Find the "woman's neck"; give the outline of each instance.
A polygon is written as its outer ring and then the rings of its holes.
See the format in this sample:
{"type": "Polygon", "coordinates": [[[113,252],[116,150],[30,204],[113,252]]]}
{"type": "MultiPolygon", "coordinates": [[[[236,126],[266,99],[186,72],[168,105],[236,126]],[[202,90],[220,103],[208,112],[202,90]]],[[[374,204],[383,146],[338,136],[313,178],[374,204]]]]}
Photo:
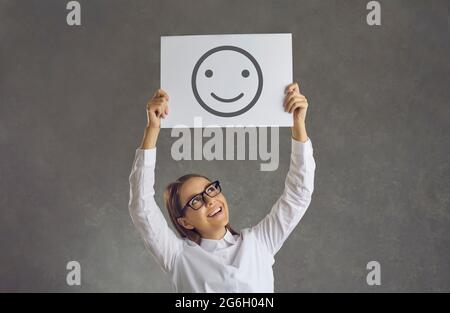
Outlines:
{"type": "Polygon", "coordinates": [[[202,234],[202,239],[218,240],[223,239],[226,233],[227,229],[225,227],[213,232],[206,234],[202,234]]]}

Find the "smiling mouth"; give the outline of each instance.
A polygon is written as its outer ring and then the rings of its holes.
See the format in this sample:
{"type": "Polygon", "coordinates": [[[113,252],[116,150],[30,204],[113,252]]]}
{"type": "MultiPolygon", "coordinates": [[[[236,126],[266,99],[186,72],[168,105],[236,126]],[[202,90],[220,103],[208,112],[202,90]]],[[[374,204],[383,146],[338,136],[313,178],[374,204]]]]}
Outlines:
{"type": "Polygon", "coordinates": [[[211,91],[211,96],[215,99],[219,101],[228,103],[237,101],[238,100],[244,96],[244,93],[242,93],[235,97],[230,99],[225,99],[220,97],[214,94],[216,93],[212,92],[211,91]]]}
{"type": "Polygon", "coordinates": [[[208,213],[208,217],[213,217],[223,212],[223,208],[222,207],[218,207],[218,208],[209,214],[208,213]]]}

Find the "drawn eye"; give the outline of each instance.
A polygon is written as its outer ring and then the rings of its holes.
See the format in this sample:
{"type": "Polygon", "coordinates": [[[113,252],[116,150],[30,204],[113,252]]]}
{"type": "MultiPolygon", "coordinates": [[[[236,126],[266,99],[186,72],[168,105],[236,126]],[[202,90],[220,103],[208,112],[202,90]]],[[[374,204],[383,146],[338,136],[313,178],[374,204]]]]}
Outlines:
{"type": "Polygon", "coordinates": [[[213,76],[213,74],[212,70],[209,69],[205,71],[205,76],[209,78],[213,76]]]}
{"type": "Polygon", "coordinates": [[[249,75],[250,74],[248,70],[243,70],[242,73],[241,73],[244,78],[247,78],[249,75]]]}

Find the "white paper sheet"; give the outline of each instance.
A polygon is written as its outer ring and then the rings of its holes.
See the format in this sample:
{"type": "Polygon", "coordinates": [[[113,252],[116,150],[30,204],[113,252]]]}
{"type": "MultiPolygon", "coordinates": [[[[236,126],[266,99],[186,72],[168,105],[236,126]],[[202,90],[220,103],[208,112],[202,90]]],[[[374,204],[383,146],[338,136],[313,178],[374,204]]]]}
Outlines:
{"type": "Polygon", "coordinates": [[[292,82],[292,34],[241,34],[237,35],[205,35],[183,36],[161,36],[161,88],[169,94],[169,114],[166,119],[162,119],[161,127],[166,128],[188,127],[269,126],[292,126],[292,116],[283,110],[284,91],[286,86],[292,82]],[[194,117],[198,120],[194,126],[194,117]],[[199,116],[202,123],[198,125],[199,116]]]}

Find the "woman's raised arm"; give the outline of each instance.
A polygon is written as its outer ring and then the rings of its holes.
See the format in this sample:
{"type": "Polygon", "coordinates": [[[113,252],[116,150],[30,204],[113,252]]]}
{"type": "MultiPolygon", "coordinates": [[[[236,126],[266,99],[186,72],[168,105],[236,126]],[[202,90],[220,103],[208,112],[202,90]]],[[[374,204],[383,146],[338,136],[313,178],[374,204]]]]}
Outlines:
{"type": "Polygon", "coordinates": [[[285,187],[281,196],[273,206],[269,214],[258,223],[252,230],[258,240],[264,244],[272,255],[275,255],[289,235],[300,221],[310,204],[314,187],[314,177],[316,164],[313,155],[313,150],[311,141],[308,137],[306,131],[305,121],[308,104],[305,96],[299,93],[299,85],[295,83],[287,86],[284,106],[286,112],[293,113],[293,122],[291,144],[291,155],[290,166],[285,181],[285,187]]]}
{"type": "Polygon", "coordinates": [[[136,149],[135,157],[129,178],[130,186],[130,198],[128,206],[132,220],[144,241],[145,245],[153,254],[164,271],[168,272],[172,270],[176,257],[181,250],[182,246],[182,242],[169,227],[163,215],[154,198],[155,167],[156,163],[156,144],[160,127],[160,117],[164,118],[168,113],[168,108],[167,104],[168,98],[167,94],[163,90],[158,90],[147,105],[147,125],[142,142],[140,147],[136,149]]]}

